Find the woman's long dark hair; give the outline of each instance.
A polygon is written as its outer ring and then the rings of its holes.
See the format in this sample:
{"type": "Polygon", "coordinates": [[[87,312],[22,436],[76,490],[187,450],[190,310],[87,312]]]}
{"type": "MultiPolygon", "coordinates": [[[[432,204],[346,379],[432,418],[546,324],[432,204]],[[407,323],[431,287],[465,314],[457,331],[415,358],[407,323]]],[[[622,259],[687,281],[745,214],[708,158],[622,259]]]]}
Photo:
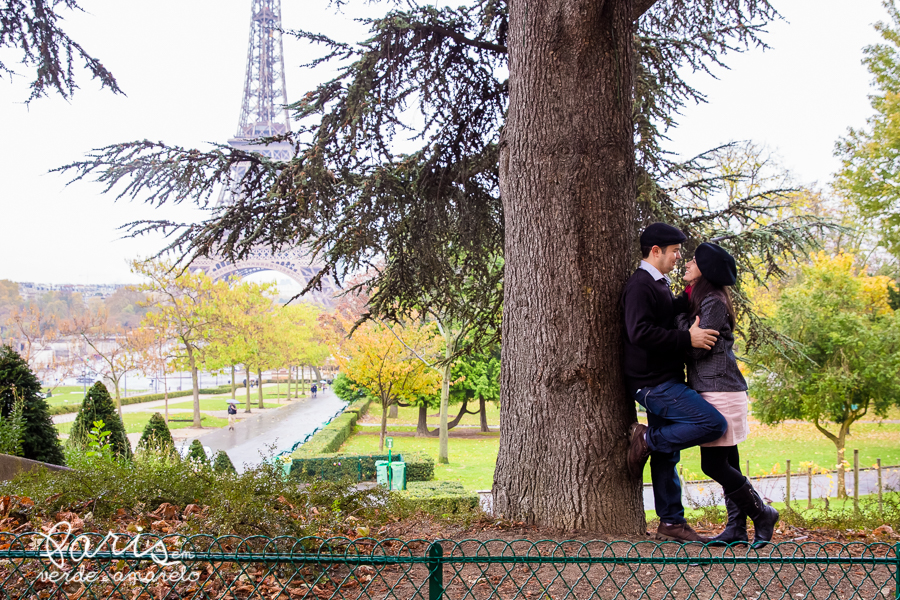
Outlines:
{"type": "Polygon", "coordinates": [[[700,313],[700,308],[703,301],[707,296],[713,295],[718,297],[724,302],[730,321],[730,326],[733,331],[735,327],[736,319],[730,292],[728,288],[714,284],[701,275],[692,285],[690,300],[690,319],[692,323],[700,313]]]}

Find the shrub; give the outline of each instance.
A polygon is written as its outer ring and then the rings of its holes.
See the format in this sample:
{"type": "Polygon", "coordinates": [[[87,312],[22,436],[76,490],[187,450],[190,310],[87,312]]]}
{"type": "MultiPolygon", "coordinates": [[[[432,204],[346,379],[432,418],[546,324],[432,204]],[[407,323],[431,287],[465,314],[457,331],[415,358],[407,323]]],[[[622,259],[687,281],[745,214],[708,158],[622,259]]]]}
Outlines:
{"type": "Polygon", "coordinates": [[[71,447],[82,449],[86,448],[89,442],[88,436],[96,421],[103,421],[105,429],[110,432],[109,443],[114,454],[123,458],[131,458],[132,454],[131,447],[126,435],[125,428],[106,386],[100,382],[96,382],[88,391],[71,429],[68,443],[71,447]]]}
{"type": "Polygon", "coordinates": [[[425,482],[409,482],[406,491],[394,492],[417,508],[434,514],[453,514],[472,511],[478,507],[479,499],[476,493],[465,490],[461,483],[451,481],[429,481],[425,482]]]}
{"type": "Polygon", "coordinates": [[[151,417],[147,424],[137,445],[138,450],[157,449],[166,449],[171,451],[174,447],[174,440],[163,416],[159,412],[155,412],[151,417]]]}
{"type": "Polygon", "coordinates": [[[96,526],[101,530],[119,531],[124,526],[117,513],[121,508],[133,517],[154,511],[163,503],[170,503],[182,510],[191,503],[209,507],[188,519],[179,531],[187,535],[201,533],[217,536],[232,535],[246,536],[253,535],[302,537],[312,535],[344,535],[348,528],[383,523],[398,514],[386,489],[358,490],[354,487],[328,482],[316,482],[304,487],[283,477],[281,468],[266,461],[239,474],[217,473],[210,469],[196,470],[196,464],[180,460],[177,455],[151,451],[141,452],[131,461],[95,461],[71,451],[66,455],[72,471],[52,473],[43,469],[24,472],[11,481],[0,483],[0,496],[9,495],[30,498],[35,504],[16,507],[22,518],[55,520],[58,512],[71,510],[83,515],[89,510],[96,526]]]}
{"type": "Polygon", "coordinates": [[[226,452],[220,450],[215,454],[212,466],[213,470],[218,473],[236,473],[236,470],[231,460],[226,452]]]}
{"type": "MultiPolygon", "coordinates": [[[[336,481],[345,478],[353,480],[371,481],[376,479],[375,462],[388,460],[389,454],[375,455],[320,454],[301,458],[294,458],[291,466],[290,475],[294,477],[313,477],[332,481],[336,481]]],[[[434,460],[424,452],[411,452],[401,454],[394,454],[390,457],[395,461],[402,460],[406,463],[407,481],[426,481],[434,478],[434,460]]]]}
{"type": "Polygon", "coordinates": [[[57,430],[53,425],[48,406],[41,394],[41,386],[39,381],[23,358],[9,346],[0,346],[0,414],[6,418],[13,412],[16,400],[20,397],[23,404],[22,416],[24,420],[24,428],[22,434],[22,457],[58,465],[63,465],[65,461],[57,430]]]}
{"type": "Polygon", "coordinates": [[[202,444],[199,439],[194,439],[190,444],[187,456],[188,460],[204,464],[209,465],[209,459],[207,456],[202,444]]]}
{"type": "Polygon", "coordinates": [[[410,452],[402,454],[403,458],[407,465],[406,469],[407,481],[430,481],[434,479],[434,460],[430,455],[425,452],[410,452]]]}
{"type": "Polygon", "coordinates": [[[315,434],[301,446],[295,455],[305,457],[311,455],[334,452],[352,435],[354,426],[359,418],[359,412],[343,412],[315,434]]]}

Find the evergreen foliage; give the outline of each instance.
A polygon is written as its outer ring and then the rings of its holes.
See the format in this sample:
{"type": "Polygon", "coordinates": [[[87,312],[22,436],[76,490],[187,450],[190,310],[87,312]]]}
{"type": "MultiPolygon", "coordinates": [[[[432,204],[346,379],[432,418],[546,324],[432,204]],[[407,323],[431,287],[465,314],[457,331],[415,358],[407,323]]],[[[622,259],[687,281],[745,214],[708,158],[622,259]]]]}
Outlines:
{"type": "Polygon", "coordinates": [[[53,425],[48,406],[41,394],[41,384],[24,359],[9,346],[0,346],[0,413],[5,419],[14,412],[18,398],[23,402],[22,416],[24,424],[21,441],[21,453],[23,457],[61,466],[65,464],[62,447],[59,440],[57,431],[53,425]]]}
{"type": "Polygon", "coordinates": [[[360,388],[357,384],[342,373],[338,373],[333,382],[332,389],[337,397],[345,402],[352,403],[364,399],[367,395],[366,391],[360,388]]]}
{"type": "MultiPolygon", "coordinates": [[[[190,259],[212,247],[229,256],[243,257],[257,244],[278,247],[308,242],[327,265],[309,284],[310,290],[328,275],[341,279],[383,255],[387,263],[357,287],[370,291],[372,314],[393,320],[411,312],[440,312],[447,322],[473,323],[473,350],[498,338],[502,296],[504,222],[499,192],[498,155],[508,98],[507,63],[507,4],[502,0],[481,0],[470,6],[393,6],[383,17],[368,19],[370,37],[355,45],[303,31],[294,34],[327,50],[311,67],[337,68],[337,75],[295,102],[297,156],[288,163],[272,161],[258,154],[221,145],[208,153],[144,141],[101,148],[87,160],[63,168],[74,171],[76,180],[95,174],[108,191],[124,183],[120,196],[146,196],[152,205],[196,199],[203,204],[240,162],[247,169],[240,183],[254,200],[216,208],[208,220],[194,224],[144,220],[130,225],[135,236],[154,229],[178,230],[170,247],[190,259]]],[[[725,54],[762,45],[761,31],[779,15],[767,0],[709,1],[643,2],[637,11],[634,115],[639,201],[636,230],[657,219],[682,227],[697,242],[716,238],[746,266],[761,260],[769,267],[761,272],[779,274],[778,260],[788,251],[806,251],[821,220],[811,217],[775,218],[788,189],[757,189],[745,196],[722,199],[735,182],[752,180],[754,172],[716,172],[719,157],[731,147],[718,148],[683,163],[675,163],[663,147],[666,130],[675,126],[679,108],[705,99],[680,74],[723,65],[725,54]]]]}
{"type": "Polygon", "coordinates": [[[88,435],[93,427],[94,422],[103,421],[105,430],[110,431],[109,442],[113,453],[120,458],[132,458],[132,450],[125,431],[124,424],[106,387],[102,382],[96,382],[88,391],[71,429],[68,444],[76,448],[82,449],[86,448],[89,442],[88,435]]]}
{"type": "Polygon", "coordinates": [[[227,472],[232,473],[236,473],[236,470],[230,458],[226,452],[220,450],[215,454],[212,465],[214,471],[218,473],[227,472]]]}
{"type": "Polygon", "coordinates": [[[209,459],[207,456],[202,444],[199,439],[194,439],[190,445],[187,457],[190,460],[209,465],[209,459]]]}
{"type": "Polygon", "coordinates": [[[170,450],[174,449],[174,441],[163,416],[159,412],[155,412],[151,417],[147,424],[137,445],[137,450],[160,449],[170,450]]]}
{"type": "Polygon", "coordinates": [[[0,416],[0,453],[16,456],[22,456],[22,443],[25,425],[24,414],[24,398],[18,397],[14,403],[13,407],[9,415],[4,417],[0,416]]]}
{"type": "MultiPolygon", "coordinates": [[[[50,2],[43,0],[6,0],[0,11],[0,47],[14,48],[19,54],[18,62],[24,66],[36,68],[36,75],[31,84],[31,94],[28,101],[45,96],[53,90],[68,100],[77,88],[74,78],[74,68],[77,61],[82,61],[95,80],[99,79],[101,87],[106,87],[116,93],[122,93],[113,76],[98,59],[91,56],[59,26],[62,19],[60,9],[82,12],[82,8],[73,0],[57,0],[50,2]]],[[[0,60],[0,74],[13,76],[16,72],[0,60]]]]}

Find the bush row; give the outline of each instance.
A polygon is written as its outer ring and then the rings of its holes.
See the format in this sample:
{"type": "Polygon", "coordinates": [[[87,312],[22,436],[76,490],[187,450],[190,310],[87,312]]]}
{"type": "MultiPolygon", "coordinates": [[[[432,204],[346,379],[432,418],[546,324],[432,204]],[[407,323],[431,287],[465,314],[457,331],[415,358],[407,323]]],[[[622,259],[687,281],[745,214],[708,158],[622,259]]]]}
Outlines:
{"type": "MultiPolygon", "coordinates": [[[[376,480],[375,462],[380,461],[387,461],[390,455],[357,455],[335,454],[320,454],[304,458],[293,458],[290,471],[291,476],[317,477],[328,480],[338,480],[345,478],[358,479],[364,481],[376,480]]],[[[394,461],[403,460],[406,464],[407,481],[427,481],[434,478],[434,459],[427,454],[420,452],[405,452],[390,456],[394,461]]]]}
{"type": "Polygon", "coordinates": [[[418,508],[436,514],[450,514],[470,511],[478,507],[479,499],[476,493],[466,491],[460,482],[450,481],[415,481],[408,483],[407,491],[395,492],[418,508]]]}
{"type": "Polygon", "coordinates": [[[336,451],[353,433],[353,429],[358,419],[367,412],[371,399],[367,398],[348,405],[341,414],[319,430],[293,453],[299,458],[306,458],[336,451]]]}
{"type": "MultiPolygon", "coordinates": [[[[121,398],[121,404],[122,406],[165,399],[165,394],[160,393],[158,394],[148,394],[121,398]]],[[[76,403],[78,404],[50,406],[49,410],[50,414],[55,415],[79,412],[82,403],[76,403]]],[[[200,394],[221,394],[230,392],[231,387],[228,385],[216,388],[202,389],[198,390],[200,394]]],[[[194,392],[190,390],[168,392],[169,399],[191,396],[194,392]]]]}

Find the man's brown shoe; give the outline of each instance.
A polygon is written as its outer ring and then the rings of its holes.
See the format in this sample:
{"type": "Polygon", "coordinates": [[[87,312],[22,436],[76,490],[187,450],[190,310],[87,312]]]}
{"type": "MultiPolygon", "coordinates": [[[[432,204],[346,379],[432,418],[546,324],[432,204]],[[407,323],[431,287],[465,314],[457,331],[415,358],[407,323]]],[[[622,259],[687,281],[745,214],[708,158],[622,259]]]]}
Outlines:
{"type": "Polygon", "coordinates": [[[661,523],[657,529],[656,538],[662,540],[684,542],[694,542],[707,543],[711,539],[698,535],[687,523],[671,524],[661,523]]]}
{"type": "Polygon", "coordinates": [[[627,459],[628,468],[633,477],[638,478],[642,476],[644,467],[650,452],[644,435],[648,427],[640,423],[636,423],[631,426],[629,434],[630,444],[627,459]]]}

